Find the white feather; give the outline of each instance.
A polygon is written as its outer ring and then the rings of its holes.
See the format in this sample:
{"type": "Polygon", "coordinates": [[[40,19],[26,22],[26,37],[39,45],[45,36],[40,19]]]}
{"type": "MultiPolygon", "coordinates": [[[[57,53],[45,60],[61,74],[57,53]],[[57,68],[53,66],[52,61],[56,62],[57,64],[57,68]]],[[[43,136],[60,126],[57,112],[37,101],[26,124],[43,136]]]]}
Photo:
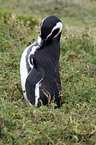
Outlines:
{"type": "Polygon", "coordinates": [[[35,87],[35,97],[36,95],[35,100],[35,104],[37,107],[39,97],[40,97],[39,84],[38,82],[35,87]]]}
{"type": "MultiPolygon", "coordinates": [[[[26,101],[28,101],[28,98],[27,97],[25,85],[27,77],[28,76],[30,72],[28,74],[27,66],[25,65],[27,65],[26,61],[26,57],[28,49],[30,49],[31,46],[32,48],[32,49],[29,54],[28,57],[28,62],[31,68],[32,71],[33,67],[33,66],[30,62],[30,55],[35,53],[37,49],[38,49],[41,42],[41,40],[42,39],[38,38],[38,45],[36,46],[34,46],[35,43],[27,47],[24,51],[21,58],[20,65],[20,70],[21,82],[23,94],[26,101]]],[[[40,98],[39,89],[39,83],[40,81],[36,84],[35,89],[35,97],[36,95],[35,105],[37,105],[38,101],[39,96],[40,98]]],[[[30,101],[29,104],[30,105],[31,105],[30,101]]]]}
{"type": "Polygon", "coordinates": [[[26,79],[28,75],[28,73],[26,65],[26,58],[27,52],[29,48],[28,46],[24,51],[21,58],[20,65],[20,71],[21,79],[22,91],[24,91],[23,94],[26,101],[28,101],[26,93],[25,88],[26,79]]]}

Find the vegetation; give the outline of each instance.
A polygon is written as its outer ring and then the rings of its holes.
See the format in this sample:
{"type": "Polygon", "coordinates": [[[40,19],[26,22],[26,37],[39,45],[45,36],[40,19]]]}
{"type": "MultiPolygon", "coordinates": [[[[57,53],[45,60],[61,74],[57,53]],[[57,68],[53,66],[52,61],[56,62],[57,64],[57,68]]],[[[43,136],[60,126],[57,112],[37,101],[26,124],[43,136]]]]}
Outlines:
{"type": "Polygon", "coordinates": [[[0,145],[53,145],[68,145],[72,144],[77,145],[81,145],[86,144],[91,145],[95,145],[96,141],[96,11],[96,0],[80,0],[82,1],[76,0],[48,0],[44,1],[34,0],[10,0],[6,1],[2,0],[0,2],[0,67],[1,65],[0,72],[0,123],[2,130],[2,139],[0,139],[0,145]],[[45,106],[41,106],[39,109],[34,106],[28,106],[23,98],[23,96],[19,89],[17,89],[21,87],[20,80],[20,75],[19,70],[21,54],[26,47],[32,43],[37,40],[39,33],[41,20],[46,16],[50,15],[55,14],[61,18],[64,25],[62,34],[61,43],[61,54],[59,63],[60,69],[60,73],[62,85],[62,90],[61,94],[62,98],[62,107],[59,109],[54,109],[55,103],[52,101],[49,107],[45,106]]]}

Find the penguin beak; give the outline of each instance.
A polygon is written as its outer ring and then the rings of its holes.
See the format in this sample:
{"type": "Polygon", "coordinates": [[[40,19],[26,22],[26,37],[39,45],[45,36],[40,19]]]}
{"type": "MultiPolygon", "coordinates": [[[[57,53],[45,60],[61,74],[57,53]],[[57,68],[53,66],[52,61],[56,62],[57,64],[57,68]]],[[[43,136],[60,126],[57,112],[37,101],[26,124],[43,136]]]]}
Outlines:
{"type": "Polygon", "coordinates": [[[39,36],[37,42],[38,40],[38,44],[40,48],[43,47],[44,42],[42,38],[39,36]]]}

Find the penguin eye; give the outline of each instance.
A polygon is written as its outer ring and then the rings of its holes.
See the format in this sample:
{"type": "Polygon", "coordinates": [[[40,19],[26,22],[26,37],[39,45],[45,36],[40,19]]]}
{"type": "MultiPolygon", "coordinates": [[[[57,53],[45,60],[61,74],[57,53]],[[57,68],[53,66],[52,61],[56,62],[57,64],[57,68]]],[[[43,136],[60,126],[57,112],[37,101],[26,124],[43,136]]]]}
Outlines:
{"type": "Polygon", "coordinates": [[[56,36],[59,32],[59,28],[58,28],[54,30],[52,34],[52,37],[56,36]]]}

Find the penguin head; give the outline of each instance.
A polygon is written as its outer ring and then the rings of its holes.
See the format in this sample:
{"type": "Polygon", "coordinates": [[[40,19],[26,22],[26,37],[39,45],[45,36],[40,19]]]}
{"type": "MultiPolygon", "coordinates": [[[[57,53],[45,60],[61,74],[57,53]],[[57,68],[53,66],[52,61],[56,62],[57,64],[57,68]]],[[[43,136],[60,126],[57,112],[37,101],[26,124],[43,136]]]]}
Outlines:
{"type": "Polygon", "coordinates": [[[46,42],[47,41],[52,40],[58,37],[60,37],[60,35],[62,31],[62,23],[60,19],[56,16],[54,15],[50,15],[52,16],[49,16],[42,20],[41,25],[40,37],[42,41],[46,42]]]}

